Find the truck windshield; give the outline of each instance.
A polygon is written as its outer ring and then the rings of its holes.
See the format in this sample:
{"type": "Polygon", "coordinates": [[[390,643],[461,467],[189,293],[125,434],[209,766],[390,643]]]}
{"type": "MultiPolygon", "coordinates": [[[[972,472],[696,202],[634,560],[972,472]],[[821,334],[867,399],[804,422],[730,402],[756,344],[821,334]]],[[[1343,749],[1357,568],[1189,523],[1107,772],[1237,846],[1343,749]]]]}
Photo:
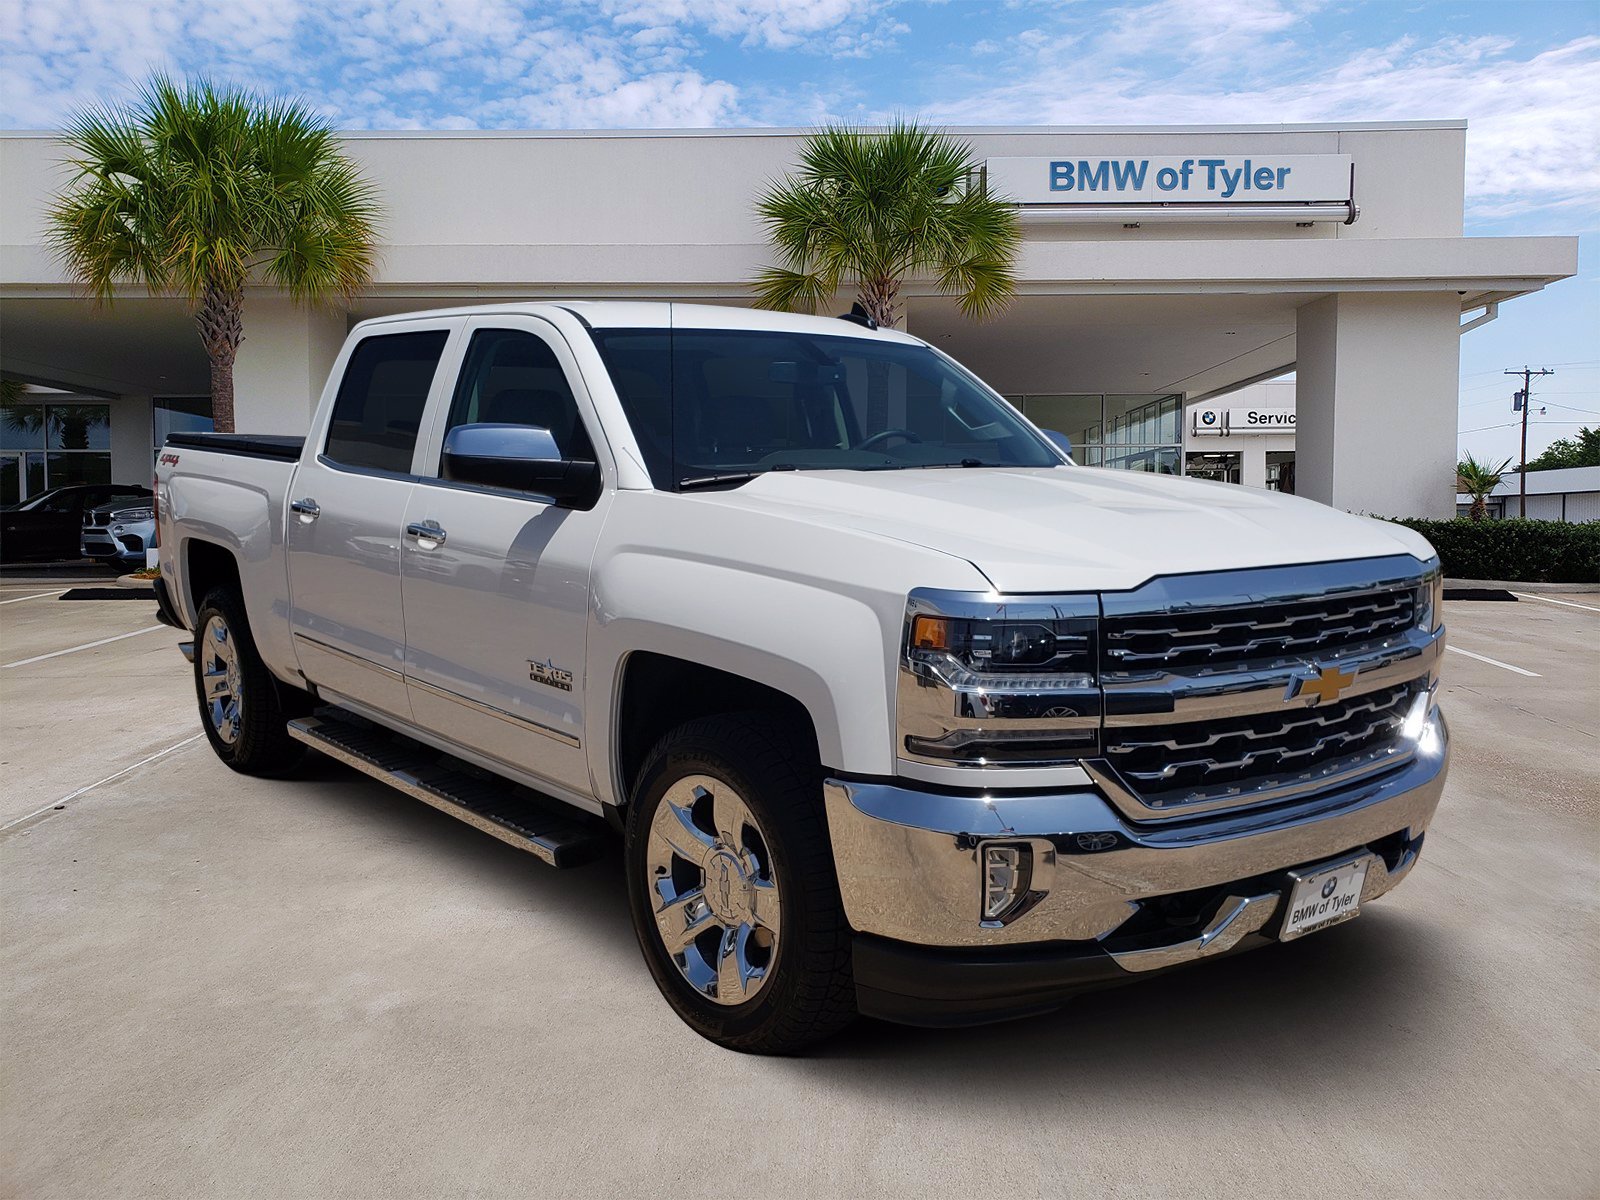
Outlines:
{"type": "Polygon", "coordinates": [[[1061,458],[1009,406],[961,368],[924,346],[862,337],[728,330],[596,329],[593,333],[657,488],[672,489],[743,478],[771,470],[828,469],[863,470],[1000,466],[1062,466],[1061,458]]]}

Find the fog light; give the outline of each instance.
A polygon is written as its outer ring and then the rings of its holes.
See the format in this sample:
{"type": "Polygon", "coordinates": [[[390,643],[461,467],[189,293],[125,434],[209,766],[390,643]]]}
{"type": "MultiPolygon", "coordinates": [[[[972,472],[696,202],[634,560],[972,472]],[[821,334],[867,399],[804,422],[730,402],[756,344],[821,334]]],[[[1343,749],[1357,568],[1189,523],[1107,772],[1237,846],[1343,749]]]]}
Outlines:
{"type": "Polygon", "coordinates": [[[983,888],[982,919],[987,922],[999,921],[1026,894],[1031,873],[1030,853],[1026,846],[998,844],[985,846],[983,852],[983,888]]]}

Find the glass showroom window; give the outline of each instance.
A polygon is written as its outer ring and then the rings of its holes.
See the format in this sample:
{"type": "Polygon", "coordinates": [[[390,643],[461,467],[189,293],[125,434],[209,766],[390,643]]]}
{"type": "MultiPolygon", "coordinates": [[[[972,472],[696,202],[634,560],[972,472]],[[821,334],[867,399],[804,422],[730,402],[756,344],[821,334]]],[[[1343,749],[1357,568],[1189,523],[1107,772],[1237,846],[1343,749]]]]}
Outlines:
{"type": "Polygon", "coordinates": [[[1293,494],[1295,490],[1295,455],[1293,451],[1285,452],[1267,452],[1266,457],[1266,478],[1267,488],[1293,494]]]}
{"type": "Polygon", "coordinates": [[[1189,476],[1237,484],[1242,483],[1241,453],[1236,451],[1209,453],[1193,452],[1187,453],[1185,473],[1189,476]]]}
{"type": "Polygon", "coordinates": [[[110,484],[110,405],[101,404],[19,403],[0,408],[0,455],[17,474],[20,483],[18,500],[33,496],[47,489],[78,484],[110,484]]]}
{"type": "Polygon", "coordinates": [[[214,430],[212,402],[209,395],[194,396],[159,396],[154,398],[152,404],[154,449],[157,455],[171,433],[208,433],[214,430]]]}
{"type": "Polygon", "coordinates": [[[1014,396],[1010,398],[1032,422],[1042,428],[1064,433],[1072,440],[1075,460],[1081,464],[1172,474],[1181,474],[1183,457],[1181,443],[1182,395],[1135,395],[1067,394],[1014,396]]]}

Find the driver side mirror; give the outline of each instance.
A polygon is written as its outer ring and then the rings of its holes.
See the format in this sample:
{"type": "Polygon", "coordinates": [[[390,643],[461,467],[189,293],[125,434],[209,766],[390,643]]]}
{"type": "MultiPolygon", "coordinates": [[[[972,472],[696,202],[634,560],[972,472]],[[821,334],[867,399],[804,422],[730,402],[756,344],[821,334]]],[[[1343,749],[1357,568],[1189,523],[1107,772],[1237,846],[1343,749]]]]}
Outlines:
{"type": "Polygon", "coordinates": [[[1042,431],[1047,439],[1052,442],[1061,453],[1070,459],[1073,453],[1072,443],[1069,436],[1060,432],[1046,429],[1042,431]]]}
{"type": "Polygon", "coordinates": [[[446,434],[441,457],[441,474],[445,480],[546,496],[562,507],[589,507],[599,495],[600,474],[597,462],[564,458],[552,434],[547,428],[515,424],[475,423],[456,426],[446,434]]]}

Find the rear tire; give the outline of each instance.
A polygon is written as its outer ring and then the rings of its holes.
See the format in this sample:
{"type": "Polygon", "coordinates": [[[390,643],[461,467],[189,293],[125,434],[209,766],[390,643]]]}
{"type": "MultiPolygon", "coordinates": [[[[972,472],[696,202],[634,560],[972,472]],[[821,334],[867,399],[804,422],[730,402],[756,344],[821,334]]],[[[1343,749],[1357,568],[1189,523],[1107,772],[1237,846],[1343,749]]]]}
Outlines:
{"type": "Polygon", "coordinates": [[[232,769],[249,775],[278,776],[290,773],[302,761],[306,747],[286,733],[288,717],[310,711],[310,694],[280,683],[265,666],[253,642],[242,601],[231,588],[219,587],[206,594],[197,614],[193,664],[196,692],[203,729],[216,755],[232,769]]]}
{"type": "Polygon", "coordinates": [[[663,996],[689,1027],[720,1046],[747,1053],[792,1054],[844,1028],[856,1015],[851,963],[851,937],[838,889],[821,794],[821,773],[813,754],[779,721],[758,713],[697,718],[666,735],[647,756],[628,811],[625,855],[632,919],[646,962],[663,996]]]}

